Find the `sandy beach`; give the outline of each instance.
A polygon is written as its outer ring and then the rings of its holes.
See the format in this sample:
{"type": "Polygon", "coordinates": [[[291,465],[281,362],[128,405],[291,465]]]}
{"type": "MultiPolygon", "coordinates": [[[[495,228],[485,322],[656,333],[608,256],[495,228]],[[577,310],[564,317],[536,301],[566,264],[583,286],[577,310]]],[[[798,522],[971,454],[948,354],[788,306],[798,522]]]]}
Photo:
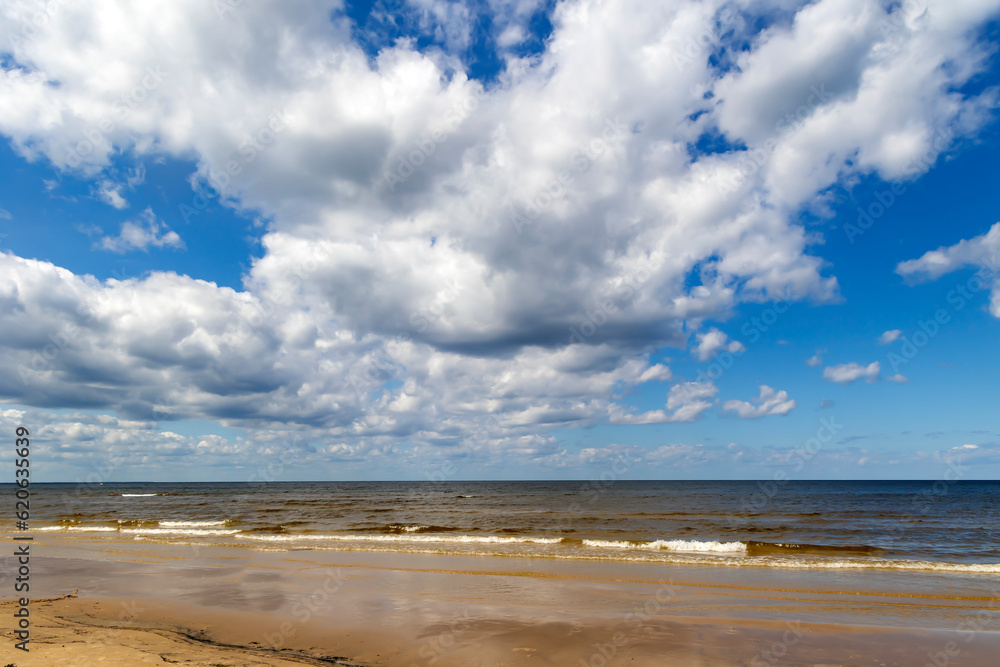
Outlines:
{"type": "Polygon", "coordinates": [[[934,574],[898,573],[893,574],[768,572],[745,568],[648,567],[635,564],[606,564],[302,550],[281,552],[155,544],[128,544],[46,537],[37,550],[51,554],[33,561],[30,653],[14,650],[13,601],[5,597],[2,664],[33,665],[275,665],[312,664],[401,666],[620,665],[992,665],[1000,643],[997,621],[1000,598],[975,578],[944,589],[934,574]]]}
{"type": "MultiPolygon", "coordinates": [[[[144,601],[137,617],[122,619],[121,610],[135,600],[74,598],[39,599],[33,617],[33,645],[29,655],[3,646],[0,656],[19,667],[104,665],[113,666],[180,664],[213,666],[362,665],[408,666],[419,665],[728,665],[920,665],[930,661],[928,654],[948,654],[949,639],[945,633],[888,632],[855,627],[802,624],[783,629],[779,623],[656,621],[635,634],[608,624],[594,624],[581,620],[535,624],[499,619],[482,619],[464,623],[458,633],[454,626],[429,625],[418,636],[386,630],[369,632],[305,629],[288,638],[289,647],[273,648],[253,639],[269,619],[235,612],[209,612],[189,605],[144,601]],[[352,656],[334,655],[337,651],[353,652],[352,656]]],[[[990,666],[998,644],[994,636],[987,641],[977,640],[975,647],[961,646],[947,664],[990,666]]],[[[2,604],[5,612],[12,606],[9,602],[2,604]]]]}

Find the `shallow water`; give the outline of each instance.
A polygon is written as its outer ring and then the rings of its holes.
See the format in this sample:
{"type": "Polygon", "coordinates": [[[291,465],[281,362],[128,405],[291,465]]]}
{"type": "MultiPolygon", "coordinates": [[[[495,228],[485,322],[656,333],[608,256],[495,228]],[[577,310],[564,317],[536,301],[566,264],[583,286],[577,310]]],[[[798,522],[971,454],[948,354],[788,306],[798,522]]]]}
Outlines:
{"type": "Polygon", "coordinates": [[[809,482],[681,481],[618,481],[600,482],[415,482],[104,484],[33,484],[31,531],[71,538],[225,545],[271,550],[301,549],[347,551],[430,553],[591,561],[643,561],[679,564],[852,570],[901,569],[1000,574],[1000,482],[890,481],[809,482]]]}

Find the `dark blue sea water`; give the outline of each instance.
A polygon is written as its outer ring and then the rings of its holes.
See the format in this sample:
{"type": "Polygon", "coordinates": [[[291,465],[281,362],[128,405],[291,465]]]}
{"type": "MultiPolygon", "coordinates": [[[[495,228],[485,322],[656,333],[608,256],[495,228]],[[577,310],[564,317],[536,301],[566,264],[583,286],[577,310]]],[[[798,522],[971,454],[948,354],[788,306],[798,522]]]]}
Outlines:
{"type": "Polygon", "coordinates": [[[488,556],[686,563],[705,565],[849,569],[910,569],[1000,574],[1000,481],[800,481],[778,482],[718,481],[444,482],[41,484],[32,486],[32,530],[68,538],[232,545],[253,549],[281,550],[304,549],[472,554],[488,556]]]}

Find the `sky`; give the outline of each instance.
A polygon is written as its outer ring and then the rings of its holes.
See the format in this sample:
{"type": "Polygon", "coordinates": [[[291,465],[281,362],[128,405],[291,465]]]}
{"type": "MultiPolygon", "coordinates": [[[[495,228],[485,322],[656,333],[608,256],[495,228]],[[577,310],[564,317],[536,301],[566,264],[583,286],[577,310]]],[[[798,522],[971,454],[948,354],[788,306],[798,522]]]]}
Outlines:
{"type": "MultiPolygon", "coordinates": [[[[994,479],[999,475],[1000,190],[997,186],[1000,0],[673,1],[401,0],[394,2],[167,1],[5,2],[0,14],[0,430],[11,443],[18,425],[32,432],[32,480],[53,482],[554,479],[994,479]]],[[[13,463],[5,457],[0,476],[13,480],[13,463]]]]}

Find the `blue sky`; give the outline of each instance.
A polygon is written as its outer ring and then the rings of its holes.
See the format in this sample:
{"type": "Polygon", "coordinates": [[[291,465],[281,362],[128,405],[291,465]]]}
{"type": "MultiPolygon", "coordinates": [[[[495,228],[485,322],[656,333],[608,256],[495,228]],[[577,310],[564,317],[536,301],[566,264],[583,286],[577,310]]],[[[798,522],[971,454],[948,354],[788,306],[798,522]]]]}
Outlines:
{"type": "Polygon", "coordinates": [[[674,3],[667,7],[571,2],[317,2],[301,7],[181,3],[132,13],[107,0],[105,30],[82,20],[81,8],[57,6],[33,29],[31,14],[12,7],[3,13],[0,187],[0,422],[36,432],[36,476],[42,480],[451,479],[592,478],[626,456],[631,478],[770,478],[818,442],[799,478],[939,478],[957,461],[968,478],[995,478],[1000,470],[995,344],[1000,327],[1000,196],[995,188],[998,2],[674,3]],[[132,44],[109,39],[116,32],[144,37],[132,44]]]}

